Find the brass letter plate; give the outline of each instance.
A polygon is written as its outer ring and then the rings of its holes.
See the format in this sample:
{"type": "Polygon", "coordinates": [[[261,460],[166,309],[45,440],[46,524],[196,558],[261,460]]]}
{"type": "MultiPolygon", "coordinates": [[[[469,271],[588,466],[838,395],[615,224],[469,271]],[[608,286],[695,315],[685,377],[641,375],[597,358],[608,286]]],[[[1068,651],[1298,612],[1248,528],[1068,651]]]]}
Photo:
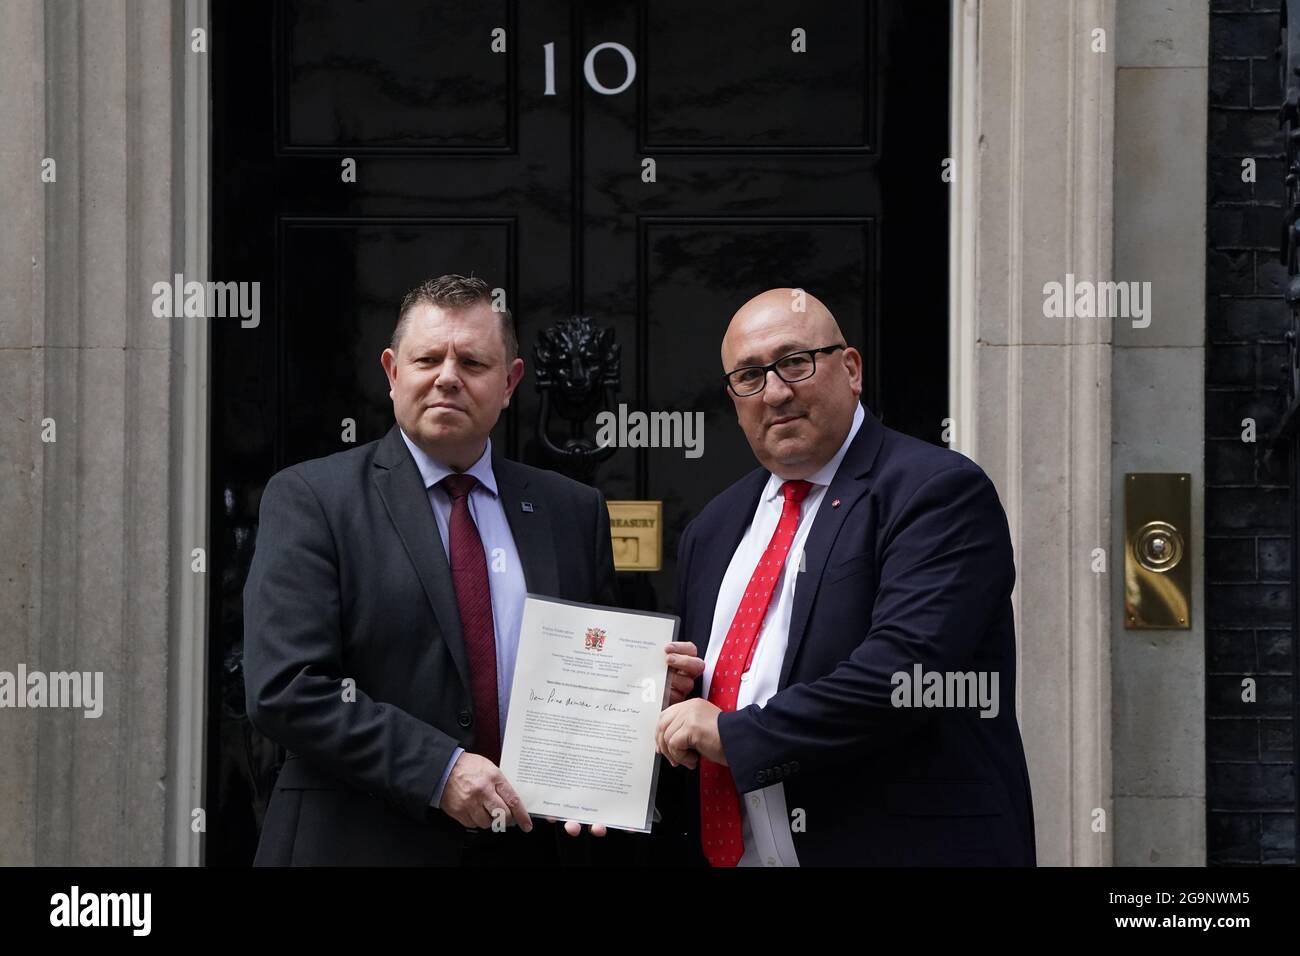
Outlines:
{"type": "Polygon", "coordinates": [[[1124,585],[1125,625],[1127,629],[1191,629],[1191,542],[1190,474],[1131,474],[1125,475],[1125,526],[1124,585]]]}
{"type": "Polygon", "coordinates": [[[607,500],[610,519],[613,555],[616,571],[659,571],[662,565],[662,501],[607,500]]]}

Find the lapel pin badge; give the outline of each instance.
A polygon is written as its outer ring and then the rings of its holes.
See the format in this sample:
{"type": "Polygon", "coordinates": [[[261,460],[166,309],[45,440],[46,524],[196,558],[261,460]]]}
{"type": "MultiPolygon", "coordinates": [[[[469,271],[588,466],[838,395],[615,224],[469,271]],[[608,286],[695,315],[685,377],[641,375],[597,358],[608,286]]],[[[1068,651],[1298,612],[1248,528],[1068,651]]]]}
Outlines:
{"type": "Polygon", "coordinates": [[[534,513],[534,507],[532,503],[528,501],[521,501],[521,510],[526,513],[534,513]]]}
{"type": "Polygon", "coordinates": [[[841,499],[835,498],[831,504],[833,508],[838,508],[841,503],[841,499]]]}

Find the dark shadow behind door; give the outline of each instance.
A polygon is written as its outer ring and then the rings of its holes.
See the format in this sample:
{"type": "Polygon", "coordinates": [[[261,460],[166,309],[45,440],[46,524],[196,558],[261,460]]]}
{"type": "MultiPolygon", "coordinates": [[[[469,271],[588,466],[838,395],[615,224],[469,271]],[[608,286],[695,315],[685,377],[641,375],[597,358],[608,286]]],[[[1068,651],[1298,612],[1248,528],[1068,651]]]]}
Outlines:
{"type": "MultiPolygon", "coordinates": [[[[778,4],[654,0],[567,4],[549,0],[422,3],[280,0],[213,6],[213,279],[261,282],[261,325],[212,320],[212,464],[208,863],[249,863],[276,766],[275,748],[248,727],[242,694],[242,588],[255,543],[260,492],[275,470],[345,449],[346,420],[355,423],[355,443],[381,438],[393,421],[380,361],[402,294],[423,278],[447,272],[473,273],[506,290],[530,372],[493,438],[511,457],[548,467],[534,436],[540,404],[530,369],[538,333],[571,314],[585,314],[615,333],[622,350],[621,401],[631,410],[704,412],[704,455],[688,460],[681,449],[622,449],[597,470],[594,481],[608,497],[664,501],[663,571],[620,576],[628,605],[673,610],[675,549],[682,528],[703,504],[755,465],[720,382],[719,340],[732,311],[756,292],[775,286],[803,286],[826,302],[867,360],[865,403],[894,428],[938,442],[947,408],[947,188],[940,176],[948,125],[948,3],[896,0],[778,4]],[[621,44],[636,64],[635,79],[620,94],[604,95],[583,74],[588,51],[604,42],[621,44]],[[546,47],[553,42],[555,95],[547,95],[546,47]],[[356,162],[356,183],[341,179],[343,159],[356,162]],[[491,49],[496,28],[505,29],[506,52],[491,49]],[[806,53],[792,50],[794,30],[804,30],[806,53]],[[655,160],[655,183],[642,180],[646,158],[655,160]]],[[[628,78],[625,55],[606,47],[591,62],[596,86],[617,90],[628,78]]]]}

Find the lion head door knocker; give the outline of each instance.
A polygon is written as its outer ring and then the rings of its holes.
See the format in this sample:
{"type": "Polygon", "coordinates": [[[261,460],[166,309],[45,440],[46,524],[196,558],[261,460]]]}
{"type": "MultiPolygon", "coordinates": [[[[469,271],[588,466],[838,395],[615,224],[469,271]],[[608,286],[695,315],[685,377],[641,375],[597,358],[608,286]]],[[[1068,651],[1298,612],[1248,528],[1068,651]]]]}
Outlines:
{"type": "Polygon", "coordinates": [[[579,481],[589,482],[598,464],[613,455],[614,447],[602,447],[586,435],[586,421],[600,411],[609,409],[621,382],[621,346],[614,342],[614,329],[599,329],[587,316],[573,316],[541,332],[534,347],[535,378],[542,399],[537,428],[538,441],[557,470],[579,481]],[[567,423],[567,436],[558,443],[550,435],[552,412],[567,423]]]}

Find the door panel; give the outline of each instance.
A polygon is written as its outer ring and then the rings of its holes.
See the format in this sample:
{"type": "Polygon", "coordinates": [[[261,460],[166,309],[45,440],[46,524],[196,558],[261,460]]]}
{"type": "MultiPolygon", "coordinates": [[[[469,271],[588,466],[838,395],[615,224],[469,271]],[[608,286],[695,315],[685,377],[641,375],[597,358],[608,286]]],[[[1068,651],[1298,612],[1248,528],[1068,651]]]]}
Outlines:
{"type": "Polygon", "coordinates": [[[468,150],[513,152],[516,102],[512,55],[492,52],[485,28],[514,26],[516,3],[412,3],[407,0],[350,0],[329,3],[295,0],[282,4],[276,32],[286,68],[274,77],[284,119],[277,130],[277,142],[285,151],[315,149],[406,149],[425,152],[468,150]]]}
{"type": "Polygon", "coordinates": [[[648,0],[638,4],[640,16],[641,141],[644,152],[778,149],[805,155],[813,151],[870,151],[873,139],[872,88],[876,70],[874,4],[821,1],[767,15],[745,0],[703,3],[692,0],[648,0]],[[792,32],[803,29],[807,53],[794,53],[792,32]]]}

